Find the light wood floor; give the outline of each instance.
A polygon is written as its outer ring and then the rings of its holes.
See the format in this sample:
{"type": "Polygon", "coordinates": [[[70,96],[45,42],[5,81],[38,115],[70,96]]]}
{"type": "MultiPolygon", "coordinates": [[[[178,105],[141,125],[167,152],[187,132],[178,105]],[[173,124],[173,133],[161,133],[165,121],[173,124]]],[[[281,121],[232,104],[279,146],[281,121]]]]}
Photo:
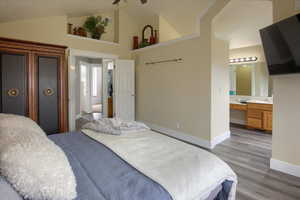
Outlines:
{"type": "Polygon", "coordinates": [[[300,200],[300,178],[284,174],[276,171],[270,170],[269,166],[271,155],[271,135],[239,128],[232,128],[232,137],[218,146],[212,151],[231,166],[238,176],[237,200],[293,200],[300,200]]]}

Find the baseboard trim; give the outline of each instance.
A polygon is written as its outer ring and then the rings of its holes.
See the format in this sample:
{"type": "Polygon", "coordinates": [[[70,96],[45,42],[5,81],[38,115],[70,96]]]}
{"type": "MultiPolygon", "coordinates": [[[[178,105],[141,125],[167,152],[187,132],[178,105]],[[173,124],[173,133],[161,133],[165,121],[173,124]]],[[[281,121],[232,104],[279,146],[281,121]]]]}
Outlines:
{"type": "Polygon", "coordinates": [[[224,133],[223,134],[216,137],[211,141],[211,147],[212,149],[216,147],[215,146],[223,142],[231,137],[231,132],[229,131],[224,133]]]}
{"type": "Polygon", "coordinates": [[[298,177],[300,177],[300,166],[298,165],[291,164],[283,161],[272,158],[271,157],[270,164],[270,168],[274,170],[282,172],[288,174],[298,177]]]}
{"type": "Polygon", "coordinates": [[[231,134],[229,133],[231,132],[227,132],[213,139],[213,141],[204,140],[186,133],[174,130],[167,128],[154,124],[153,124],[146,122],[142,122],[144,123],[148,126],[154,131],[161,132],[159,133],[165,134],[169,136],[186,142],[200,147],[208,149],[212,149],[218,144],[229,138],[231,134]]]}
{"type": "Polygon", "coordinates": [[[186,142],[201,147],[208,149],[211,149],[210,141],[202,139],[199,138],[183,132],[177,131],[167,128],[154,124],[153,124],[146,122],[142,122],[144,123],[148,126],[154,131],[161,132],[159,133],[165,134],[169,136],[186,142]]]}

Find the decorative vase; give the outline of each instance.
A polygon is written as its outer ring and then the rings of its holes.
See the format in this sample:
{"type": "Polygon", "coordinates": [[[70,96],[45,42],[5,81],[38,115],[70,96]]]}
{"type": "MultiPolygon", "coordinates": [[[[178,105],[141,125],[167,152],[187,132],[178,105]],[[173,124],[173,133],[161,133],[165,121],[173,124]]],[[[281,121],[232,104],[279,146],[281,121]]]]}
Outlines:
{"type": "Polygon", "coordinates": [[[153,31],[155,32],[155,34],[154,39],[155,37],[154,41],[155,39],[155,44],[159,43],[158,33],[159,35],[158,30],[153,31]]]}
{"type": "Polygon", "coordinates": [[[91,35],[93,39],[96,39],[100,40],[103,33],[105,33],[105,27],[103,26],[98,26],[92,34],[93,35],[91,35]]]}
{"type": "Polygon", "coordinates": [[[87,34],[84,28],[80,27],[77,29],[77,33],[79,36],[86,37],[87,37],[87,34]]]}
{"type": "Polygon", "coordinates": [[[138,49],[139,47],[139,37],[138,36],[134,36],[133,39],[133,49],[138,49]]]}
{"type": "Polygon", "coordinates": [[[69,23],[68,24],[68,34],[73,34],[72,29],[73,31],[73,24],[69,23]]]}
{"type": "Polygon", "coordinates": [[[100,40],[102,35],[102,33],[94,33],[90,36],[94,39],[100,40]]]}

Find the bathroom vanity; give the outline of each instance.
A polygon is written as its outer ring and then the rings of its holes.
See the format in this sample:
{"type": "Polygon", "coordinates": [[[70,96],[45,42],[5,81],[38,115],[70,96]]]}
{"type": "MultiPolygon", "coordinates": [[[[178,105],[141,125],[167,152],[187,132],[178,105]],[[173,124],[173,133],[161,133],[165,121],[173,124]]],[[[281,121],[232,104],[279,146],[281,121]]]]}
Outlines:
{"type": "Polygon", "coordinates": [[[257,129],[265,131],[272,131],[273,115],[273,104],[268,102],[258,101],[249,101],[245,103],[233,102],[232,101],[229,108],[233,110],[244,111],[246,115],[246,124],[247,128],[252,129],[257,129]]]}

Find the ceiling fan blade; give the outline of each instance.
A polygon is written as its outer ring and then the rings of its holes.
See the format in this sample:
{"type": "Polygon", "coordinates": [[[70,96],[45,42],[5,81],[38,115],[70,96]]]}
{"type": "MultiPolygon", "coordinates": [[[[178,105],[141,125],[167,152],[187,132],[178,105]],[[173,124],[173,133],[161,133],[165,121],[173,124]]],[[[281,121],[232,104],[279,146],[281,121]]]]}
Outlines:
{"type": "Polygon", "coordinates": [[[121,1],[119,0],[114,0],[113,5],[115,5],[119,3],[121,1]]]}

